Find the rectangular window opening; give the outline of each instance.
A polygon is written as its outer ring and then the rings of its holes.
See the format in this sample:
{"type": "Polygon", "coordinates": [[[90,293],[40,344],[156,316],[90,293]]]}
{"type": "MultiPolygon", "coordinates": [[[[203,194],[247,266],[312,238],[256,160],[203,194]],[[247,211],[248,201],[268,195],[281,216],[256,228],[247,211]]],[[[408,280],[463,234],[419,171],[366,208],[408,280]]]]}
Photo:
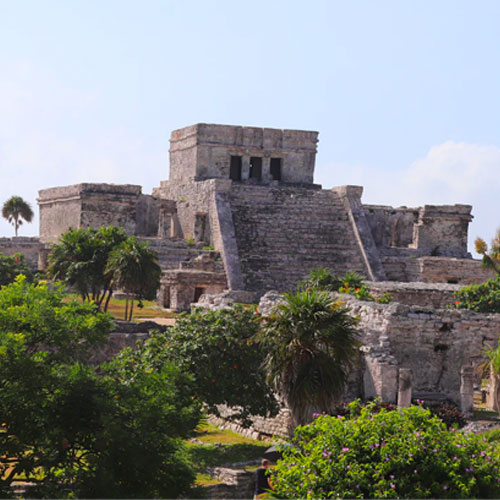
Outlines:
{"type": "Polygon", "coordinates": [[[262,158],[260,157],[250,157],[250,165],[249,178],[254,178],[259,181],[262,179],[262,158]]]}
{"type": "Polygon", "coordinates": [[[241,181],[242,167],[242,157],[240,156],[231,156],[230,163],[230,174],[229,176],[231,180],[237,181],[241,181]]]}
{"type": "Polygon", "coordinates": [[[273,180],[277,181],[281,181],[281,162],[282,162],[281,158],[271,158],[270,167],[270,172],[272,179],[273,180]]]}

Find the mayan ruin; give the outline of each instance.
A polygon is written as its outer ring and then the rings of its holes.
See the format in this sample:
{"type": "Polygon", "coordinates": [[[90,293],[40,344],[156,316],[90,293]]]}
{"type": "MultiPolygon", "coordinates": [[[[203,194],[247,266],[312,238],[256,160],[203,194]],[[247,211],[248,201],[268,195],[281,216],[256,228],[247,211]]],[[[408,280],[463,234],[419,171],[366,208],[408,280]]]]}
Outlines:
{"type": "Polygon", "coordinates": [[[40,238],[2,239],[0,250],[6,254],[21,250],[33,267],[45,268],[49,245],[68,229],[115,225],[147,242],[158,254],[163,273],[157,299],[160,307],[184,312],[196,303],[209,307],[235,302],[256,302],[269,291],[290,291],[314,268],[325,267],[338,274],[354,270],[367,278],[375,295],[390,291],[395,303],[387,305],[349,301],[349,307],[360,317],[365,361],[363,369],[353,374],[348,390],[348,397],[381,397],[384,401],[397,402],[399,369],[412,369],[414,394],[429,397],[444,397],[470,408],[470,398],[463,404],[464,373],[469,387],[478,383],[477,374],[468,368],[480,365],[484,346],[495,342],[499,333],[497,317],[446,309],[461,285],[484,281],[494,275],[470,255],[467,246],[468,226],[472,218],[470,205],[425,205],[417,208],[362,204],[363,187],[347,185],[325,189],[314,183],[314,170],[318,141],[318,132],[204,124],[197,124],[172,132],[170,140],[170,176],[149,194],[143,194],[140,186],[87,183],[39,190],[40,238]]]}

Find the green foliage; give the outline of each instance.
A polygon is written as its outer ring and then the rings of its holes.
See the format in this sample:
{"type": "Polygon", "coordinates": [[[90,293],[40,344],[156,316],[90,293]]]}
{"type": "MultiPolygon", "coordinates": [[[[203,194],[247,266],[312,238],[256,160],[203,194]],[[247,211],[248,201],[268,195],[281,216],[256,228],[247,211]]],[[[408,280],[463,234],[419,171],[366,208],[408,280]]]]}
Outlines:
{"type": "Polygon", "coordinates": [[[368,301],[373,301],[374,299],[371,293],[369,288],[366,284],[362,284],[356,288],[351,287],[347,281],[344,287],[340,287],[338,291],[341,293],[344,293],[352,295],[359,300],[368,301]]]}
{"type": "Polygon", "coordinates": [[[489,313],[500,313],[500,275],[495,278],[488,280],[483,283],[466,286],[455,292],[455,296],[456,300],[455,305],[457,309],[468,309],[476,312],[489,313]]]}
{"type": "Polygon", "coordinates": [[[59,242],[52,246],[48,259],[49,263],[48,274],[53,279],[58,280],[75,289],[81,296],[84,301],[92,301],[105,310],[113,289],[113,274],[106,271],[109,256],[113,249],[125,241],[127,237],[123,229],[111,226],[107,227],[81,229],[75,230],[71,228],[59,238],[59,242]]]}
{"type": "Polygon", "coordinates": [[[2,207],[2,217],[8,220],[15,228],[15,236],[18,237],[18,229],[23,224],[23,220],[29,223],[32,221],[34,214],[30,204],[21,197],[19,196],[13,196],[6,201],[5,201],[2,207]]]}
{"type": "Polygon", "coordinates": [[[418,406],[390,411],[383,409],[373,412],[373,404],[359,409],[356,418],[319,416],[312,424],[298,428],[293,439],[294,446],[284,449],[284,457],[273,471],[274,494],[282,498],[498,498],[500,494],[498,471],[500,457],[494,448],[482,438],[473,434],[463,434],[453,429],[448,430],[443,422],[426,410],[418,406]]]}
{"type": "Polygon", "coordinates": [[[475,248],[477,253],[483,256],[482,261],[483,267],[492,269],[498,274],[500,274],[500,229],[499,229],[491,243],[490,249],[482,238],[477,238],[475,241],[475,248]]]}
{"type": "Polygon", "coordinates": [[[0,254],[0,286],[6,285],[14,282],[17,276],[22,274],[30,280],[32,279],[32,274],[26,262],[24,255],[21,253],[16,253],[11,256],[7,256],[0,254]]]}
{"type": "Polygon", "coordinates": [[[330,292],[338,292],[352,295],[359,300],[367,301],[371,301],[375,300],[379,303],[385,304],[390,303],[393,299],[392,295],[386,292],[380,297],[376,299],[372,296],[370,289],[364,282],[364,277],[356,272],[347,272],[341,277],[332,274],[330,270],[326,268],[318,268],[310,271],[307,279],[303,281],[299,282],[298,288],[301,290],[308,290],[313,289],[330,292]]]}
{"type": "Polygon", "coordinates": [[[153,299],[160,285],[161,269],[157,261],[157,256],[155,252],[149,248],[149,244],[145,242],[140,242],[133,235],[114,248],[109,255],[106,266],[105,273],[112,276],[112,284],[123,289],[127,294],[127,300],[125,312],[125,319],[132,320],[134,297],[139,299],[139,306],[142,307],[142,299],[150,300],[153,299]],[[130,297],[131,303],[130,311],[128,311],[128,303],[130,297]]]}
{"type": "Polygon", "coordinates": [[[236,408],[231,418],[240,419],[244,425],[249,424],[248,416],[253,415],[276,415],[278,408],[277,403],[265,380],[261,364],[264,357],[261,350],[252,342],[259,327],[259,317],[254,308],[245,309],[240,305],[236,305],[232,308],[205,312],[198,310],[181,316],[173,327],[168,329],[164,334],[156,334],[146,341],[136,354],[145,369],[158,369],[166,360],[174,361],[185,371],[193,375],[196,389],[195,396],[206,404],[207,411],[216,415],[220,414],[217,405],[224,404],[236,408]]]}
{"type": "Polygon", "coordinates": [[[13,495],[12,481],[20,475],[31,484],[26,494],[31,497],[139,498],[152,497],[173,497],[186,494],[194,476],[187,454],[180,440],[188,436],[199,422],[200,406],[192,397],[192,379],[171,363],[166,363],[152,372],[137,368],[132,351],[127,351],[108,364],[96,368],[86,365],[89,354],[102,344],[112,327],[110,316],[98,312],[95,305],[68,301],[60,289],[49,288],[45,283],[28,284],[22,275],[12,284],[0,289],[0,413],[2,420],[0,447],[0,492],[2,496],[13,495]]]}
{"type": "Polygon", "coordinates": [[[385,292],[379,297],[375,299],[376,302],[382,304],[387,304],[393,301],[393,297],[389,292],[385,292]]]}
{"type": "Polygon", "coordinates": [[[264,364],[268,380],[283,397],[292,411],[292,415],[297,423],[309,422],[314,411],[329,411],[343,391],[350,370],[357,359],[359,343],[356,338],[355,319],[349,315],[347,310],[334,301],[327,292],[310,289],[291,294],[284,294],[285,301],[277,306],[271,314],[263,319],[263,325],[258,337],[262,351],[266,353],[264,364]]]}
{"type": "Polygon", "coordinates": [[[196,243],[193,237],[188,237],[186,240],[187,246],[189,247],[193,247],[195,244],[196,243]]]}
{"type": "Polygon", "coordinates": [[[203,250],[208,251],[212,251],[214,250],[214,246],[212,245],[206,245],[208,246],[204,246],[203,249],[203,250]]]}
{"type": "Polygon", "coordinates": [[[337,291],[342,285],[342,279],[335,275],[327,268],[317,268],[309,271],[308,277],[306,280],[299,282],[299,289],[303,289],[305,290],[313,288],[325,291],[337,291]]]}

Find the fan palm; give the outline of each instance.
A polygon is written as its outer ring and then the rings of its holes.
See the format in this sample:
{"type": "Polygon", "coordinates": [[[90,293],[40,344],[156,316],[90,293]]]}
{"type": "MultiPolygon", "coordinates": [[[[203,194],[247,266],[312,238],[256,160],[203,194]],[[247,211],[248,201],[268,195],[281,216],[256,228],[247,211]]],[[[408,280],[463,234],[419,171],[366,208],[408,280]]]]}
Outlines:
{"type": "Polygon", "coordinates": [[[2,209],[2,216],[15,227],[15,236],[18,237],[18,229],[23,224],[23,220],[29,223],[32,221],[34,214],[30,204],[19,196],[13,196],[4,202],[2,209]]]}
{"type": "Polygon", "coordinates": [[[500,230],[498,230],[497,233],[491,243],[490,249],[488,249],[488,245],[486,243],[483,239],[478,237],[475,241],[475,249],[477,253],[483,256],[482,261],[483,267],[487,268],[492,269],[498,274],[500,274],[500,230]]]}
{"type": "Polygon", "coordinates": [[[360,344],[357,338],[355,326],[357,321],[348,314],[348,310],[334,301],[327,292],[310,289],[291,294],[285,294],[283,303],[275,307],[270,316],[264,318],[262,327],[258,339],[267,355],[263,364],[270,384],[284,399],[292,413],[294,425],[309,423],[314,412],[332,411],[336,402],[343,392],[350,370],[358,358],[358,348],[360,344]]]}
{"type": "Polygon", "coordinates": [[[153,298],[160,283],[161,269],[157,261],[157,256],[155,252],[149,248],[148,244],[138,241],[135,237],[131,236],[117,247],[110,255],[106,269],[106,272],[113,276],[114,285],[122,288],[126,293],[126,298],[125,319],[130,321],[132,318],[134,302],[134,297],[138,298],[139,300],[153,298]],[[129,309],[129,301],[131,301],[130,311],[129,309]]]}

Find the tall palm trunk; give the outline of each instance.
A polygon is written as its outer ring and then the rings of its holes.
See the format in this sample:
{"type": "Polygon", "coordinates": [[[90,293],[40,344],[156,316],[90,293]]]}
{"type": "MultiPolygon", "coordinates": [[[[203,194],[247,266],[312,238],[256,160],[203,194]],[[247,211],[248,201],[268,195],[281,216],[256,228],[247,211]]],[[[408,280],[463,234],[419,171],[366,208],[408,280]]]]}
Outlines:
{"type": "Polygon", "coordinates": [[[133,312],[134,304],[134,296],[132,295],[131,299],[131,303],[130,312],[129,321],[132,321],[133,312]]]}
{"type": "Polygon", "coordinates": [[[126,296],[126,300],[125,313],[124,318],[126,322],[128,319],[128,310],[129,298],[129,294],[127,291],[126,296]]]}

